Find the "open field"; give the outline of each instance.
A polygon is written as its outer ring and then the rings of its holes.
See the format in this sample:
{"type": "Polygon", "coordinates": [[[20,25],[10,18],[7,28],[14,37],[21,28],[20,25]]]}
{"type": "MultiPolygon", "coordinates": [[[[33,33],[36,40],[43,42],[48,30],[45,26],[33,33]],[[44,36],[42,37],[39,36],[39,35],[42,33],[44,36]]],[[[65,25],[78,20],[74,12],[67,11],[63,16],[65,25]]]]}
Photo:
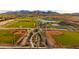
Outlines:
{"type": "Polygon", "coordinates": [[[36,22],[34,21],[32,20],[34,19],[28,18],[23,18],[19,19],[14,19],[14,20],[10,22],[6,22],[8,23],[4,24],[3,23],[6,23],[3,21],[4,22],[2,23],[2,21],[0,26],[2,28],[34,28],[36,26],[36,22]]]}
{"type": "Polygon", "coordinates": [[[35,27],[35,23],[33,22],[16,22],[12,24],[5,25],[4,28],[31,28],[35,27]]]}
{"type": "Polygon", "coordinates": [[[56,44],[54,45],[60,48],[78,48],[79,46],[79,32],[77,31],[69,31],[55,30],[50,30],[46,32],[48,33],[47,34],[50,41],[50,37],[52,39],[53,43],[54,44],[56,44]]]}
{"type": "Polygon", "coordinates": [[[1,45],[4,46],[9,46],[7,45],[11,46],[15,44],[15,43],[22,35],[19,31],[18,29],[18,31],[14,30],[0,30],[0,47],[1,45]]]}
{"type": "Polygon", "coordinates": [[[73,32],[66,31],[62,32],[62,34],[58,35],[53,36],[55,35],[51,36],[63,47],[67,48],[68,47],[73,47],[71,48],[78,47],[79,45],[79,32],[73,32]]]}

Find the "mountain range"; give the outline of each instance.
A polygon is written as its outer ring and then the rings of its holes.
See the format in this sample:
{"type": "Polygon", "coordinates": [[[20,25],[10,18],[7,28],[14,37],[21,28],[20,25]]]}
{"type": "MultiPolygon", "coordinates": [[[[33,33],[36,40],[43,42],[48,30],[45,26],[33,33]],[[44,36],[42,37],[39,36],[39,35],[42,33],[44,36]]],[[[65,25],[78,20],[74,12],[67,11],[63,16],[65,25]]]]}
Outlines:
{"type": "Polygon", "coordinates": [[[45,15],[68,15],[75,16],[79,16],[79,13],[64,13],[62,14],[57,12],[51,11],[38,11],[40,10],[33,11],[25,10],[13,11],[6,11],[2,10],[1,9],[0,14],[4,14],[2,13],[7,14],[32,14],[45,15]]]}

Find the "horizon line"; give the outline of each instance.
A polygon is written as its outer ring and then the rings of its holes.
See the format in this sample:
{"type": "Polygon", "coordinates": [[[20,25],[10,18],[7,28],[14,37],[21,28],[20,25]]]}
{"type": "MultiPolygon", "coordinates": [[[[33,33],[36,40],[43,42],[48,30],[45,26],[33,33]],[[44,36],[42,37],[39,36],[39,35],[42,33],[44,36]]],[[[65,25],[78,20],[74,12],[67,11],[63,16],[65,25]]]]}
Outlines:
{"type": "MultiPolygon", "coordinates": [[[[66,14],[70,13],[69,14],[75,13],[79,13],[79,12],[70,11],[64,10],[25,10],[25,8],[24,11],[40,11],[49,12],[47,11],[56,12],[62,14],[66,13],[66,14]]],[[[22,9],[18,10],[0,10],[0,13],[5,13],[9,11],[22,11],[23,9],[21,10],[22,9]]]]}

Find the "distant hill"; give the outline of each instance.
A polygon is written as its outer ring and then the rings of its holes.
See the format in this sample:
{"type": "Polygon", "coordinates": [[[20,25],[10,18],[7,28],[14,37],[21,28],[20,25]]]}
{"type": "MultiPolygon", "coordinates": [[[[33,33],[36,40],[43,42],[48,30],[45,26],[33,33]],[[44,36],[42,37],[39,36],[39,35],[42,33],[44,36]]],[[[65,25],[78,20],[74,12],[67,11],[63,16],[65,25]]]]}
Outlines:
{"type": "Polygon", "coordinates": [[[65,13],[61,15],[66,15],[75,16],[79,16],[79,13],[65,13]]]}
{"type": "Polygon", "coordinates": [[[9,11],[5,13],[8,14],[27,14],[25,15],[29,14],[33,14],[44,15],[59,15],[59,13],[50,11],[45,12],[47,11],[37,11],[39,10],[35,11],[31,11],[25,10],[21,10],[19,11],[9,11]]]}
{"type": "Polygon", "coordinates": [[[75,16],[79,16],[79,13],[67,13],[61,14],[57,12],[49,11],[38,11],[40,10],[34,11],[25,10],[21,10],[19,11],[8,11],[4,13],[7,14],[25,14],[23,15],[31,14],[44,15],[49,15],[47,16],[54,15],[62,15],[75,16]]]}

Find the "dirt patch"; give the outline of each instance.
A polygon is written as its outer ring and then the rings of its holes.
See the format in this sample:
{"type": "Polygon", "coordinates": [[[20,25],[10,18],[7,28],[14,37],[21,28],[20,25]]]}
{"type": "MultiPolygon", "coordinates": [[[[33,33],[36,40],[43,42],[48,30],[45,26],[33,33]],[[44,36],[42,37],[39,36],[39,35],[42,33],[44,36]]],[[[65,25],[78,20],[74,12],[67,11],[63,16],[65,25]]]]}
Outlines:
{"type": "Polygon", "coordinates": [[[0,44],[0,46],[13,46],[13,44],[8,44],[2,43],[4,44],[0,44]]]}
{"type": "Polygon", "coordinates": [[[51,35],[62,35],[64,33],[62,31],[56,30],[48,30],[50,31],[46,31],[51,35]]]}
{"type": "Polygon", "coordinates": [[[53,36],[60,35],[64,34],[63,33],[62,31],[54,30],[49,30],[51,31],[47,31],[46,34],[48,38],[48,42],[53,46],[56,48],[58,48],[62,46],[57,42],[53,36]]]}
{"type": "Polygon", "coordinates": [[[27,30],[16,30],[12,32],[12,33],[16,35],[17,34],[21,35],[21,36],[25,34],[26,32],[27,34],[27,30]]]}

